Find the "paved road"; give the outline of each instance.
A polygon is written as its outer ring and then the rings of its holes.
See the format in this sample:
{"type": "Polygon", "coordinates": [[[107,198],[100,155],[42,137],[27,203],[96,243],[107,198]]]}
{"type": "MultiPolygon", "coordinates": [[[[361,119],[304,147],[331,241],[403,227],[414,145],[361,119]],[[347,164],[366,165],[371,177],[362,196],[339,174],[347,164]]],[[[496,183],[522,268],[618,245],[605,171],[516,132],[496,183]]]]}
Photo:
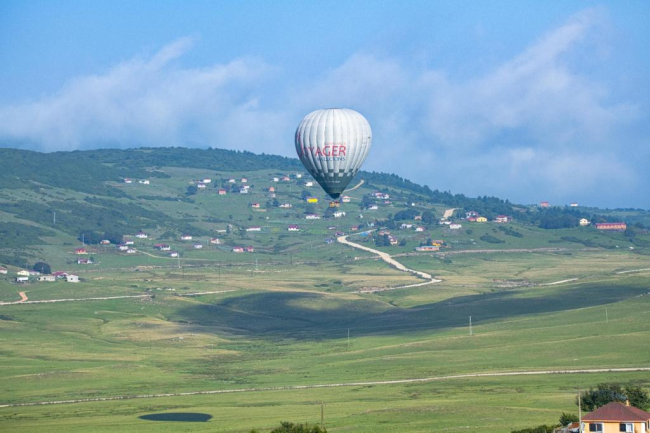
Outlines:
{"type": "Polygon", "coordinates": [[[187,396],[221,394],[286,390],[297,390],[342,387],[393,385],[431,382],[458,379],[465,379],[489,377],[519,376],[565,374],[615,373],[650,371],[650,367],[632,367],[630,368],[612,368],[590,369],[556,370],[522,371],[514,371],[487,373],[474,373],[418,378],[378,381],[334,383],[330,384],[296,385],[269,387],[217,390],[193,391],[188,392],[121,396],[104,397],[50,401],[0,404],[0,408],[80,403],[93,402],[99,402],[121,400],[187,396]]]}

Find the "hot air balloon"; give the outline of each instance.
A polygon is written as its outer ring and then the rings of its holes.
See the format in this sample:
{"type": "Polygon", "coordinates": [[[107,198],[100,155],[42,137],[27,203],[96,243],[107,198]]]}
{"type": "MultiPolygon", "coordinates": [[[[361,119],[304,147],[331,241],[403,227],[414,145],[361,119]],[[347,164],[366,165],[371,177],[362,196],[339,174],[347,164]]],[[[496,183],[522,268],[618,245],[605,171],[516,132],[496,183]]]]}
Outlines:
{"type": "Polygon", "coordinates": [[[332,199],[336,200],[358,172],[370,149],[372,140],[372,132],[368,121],[359,113],[353,110],[336,108],[316,110],[310,113],[300,122],[295,134],[295,142],[296,150],[301,161],[308,171],[332,199]]]}

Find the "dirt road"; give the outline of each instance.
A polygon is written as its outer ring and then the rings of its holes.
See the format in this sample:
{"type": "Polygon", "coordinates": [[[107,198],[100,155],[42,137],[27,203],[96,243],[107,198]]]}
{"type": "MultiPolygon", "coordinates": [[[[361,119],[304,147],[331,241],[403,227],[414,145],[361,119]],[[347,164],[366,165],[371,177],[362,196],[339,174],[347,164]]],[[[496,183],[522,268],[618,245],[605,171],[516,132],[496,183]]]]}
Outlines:
{"type": "Polygon", "coordinates": [[[314,389],[325,388],[394,385],[461,379],[481,378],[488,377],[521,376],[563,374],[621,373],[628,372],[650,371],[650,367],[632,367],[628,368],[575,369],[571,370],[512,371],[488,373],[474,373],[418,378],[377,381],[353,382],[307,385],[293,385],[270,387],[199,391],[172,393],[103,397],[65,400],[18,403],[0,404],[0,408],[65,404],[122,400],[189,396],[200,395],[227,394],[249,392],[314,389]]]}
{"type": "Polygon", "coordinates": [[[457,209],[454,208],[445,210],[443,215],[442,220],[446,220],[451,217],[453,216],[453,212],[457,209]]]}

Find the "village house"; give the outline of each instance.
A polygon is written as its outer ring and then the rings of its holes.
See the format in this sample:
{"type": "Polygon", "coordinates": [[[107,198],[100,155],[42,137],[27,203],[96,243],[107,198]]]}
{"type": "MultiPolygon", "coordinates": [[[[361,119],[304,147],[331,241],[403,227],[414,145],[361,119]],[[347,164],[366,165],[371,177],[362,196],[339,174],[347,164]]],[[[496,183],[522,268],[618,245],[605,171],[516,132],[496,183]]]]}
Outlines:
{"type": "Polygon", "coordinates": [[[612,223],[596,223],[595,225],[598,230],[613,231],[625,231],[627,227],[626,223],[622,222],[614,222],[612,223]]]}
{"type": "Polygon", "coordinates": [[[308,203],[318,203],[318,198],[314,197],[308,197],[307,200],[308,203]]]}
{"type": "Polygon", "coordinates": [[[77,283],[79,282],[79,278],[77,275],[71,274],[69,274],[65,276],[67,282],[72,283],[77,283]]]}
{"type": "Polygon", "coordinates": [[[274,177],[270,180],[273,182],[279,182],[279,178],[278,177],[274,177]]]}
{"type": "Polygon", "coordinates": [[[428,252],[439,251],[439,246],[427,245],[423,246],[419,246],[415,248],[416,251],[421,252],[428,252]]]}
{"type": "Polygon", "coordinates": [[[134,254],[138,251],[136,249],[132,248],[128,248],[126,251],[127,254],[134,254]]]}
{"type": "Polygon", "coordinates": [[[291,180],[289,176],[284,176],[282,179],[282,181],[289,181],[291,180]]]}
{"type": "Polygon", "coordinates": [[[212,182],[212,179],[210,178],[203,178],[202,181],[204,184],[208,184],[212,182]]]}
{"type": "Polygon", "coordinates": [[[570,207],[578,207],[578,203],[576,202],[572,202],[570,205],[570,207]]]}
{"type": "Polygon", "coordinates": [[[246,188],[240,188],[239,191],[240,194],[248,194],[249,190],[246,188]]]}
{"type": "Polygon", "coordinates": [[[19,276],[17,277],[16,278],[16,283],[25,283],[29,282],[29,277],[23,276],[19,276]]]}
{"type": "Polygon", "coordinates": [[[539,206],[543,208],[547,208],[550,207],[550,203],[547,201],[543,201],[539,203],[539,206]]]}
{"type": "Polygon", "coordinates": [[[88,258],[89,259],[85,259],[79,258],[81,259],[77,259],[77,264],[83,264],[85,265],[92,264],[94,263],[92,259],[88,258]]]}
{"type": "Polygon", "coordinates": [[[227,193],[227,191],[225,189],[221,188],[219,189],[218,190],[218,195],[226,195],[227,193]]]}
{"type": "Polygon", "coordinates": [[[206,184],[202,183],[198,183],[197,186],[198,189],[205,189],[207,188],[206,184]]]}
{"type": "Polygon", "coordinates": [[[110,240],[104,239],[100,241],[100,244],[103,245],[109,245],[111,244],[110,240]]]}
{"type": "Polygon", "coordinates": [[[195,243],[194,245],[193,243],[193,248],[196,249],[201,249],[203,248],[203,244],[199,243],[195,243]]]}
{"type": "Polygon", "coordinates": [[[299,226],[295,225],[289,225],[288,229],[286,230],[295,232],[300,231],[299,226]]]}
{"type": "Polygon", "coordinates": [[[299,173],[298,173],[294,176],[298,179],[302,178],[303,175],[299,173]]]}
{"type": "Polygon", "coordinates": [[[123,244],[119,244],[117,247],[119,251],[125,251],[129,249],[129,247],[123,244]]]}
{"type": "Polygon", "coordinates": [[[313,187],[313,182],[311,181],[306,181],[304,185],[306,187],[313,187]]]}
{"type": "Polygon", "coordinates": [[[462,225],[457,223],[453,223],[449,225],[449,228],[453,230],[457,230],[462,228],[462,225]]]}
{"type": "Polygon", "coordinates": [[[149,185],[150,184],[150,180],[148,179],[141,179],[143,180],[139,180],[138,183],[146,185],[149,185]]]}
{"type": "Polygon", "coordinates": [[[398,245],[399,242],[398,241],[396,238],[390,235],[388,237],[390,245],[395,246],[393,245],[398,245]]]}
{"type": "Polygon", "coordinates": [[[135,237],[141,239],[147,239],[149,235],[143,232],[140,232],[136,234],[135,237]]]}
{"type": "Polygon", "coordinates": [[[281,208],[292,208],[292,205],[288,203],[284,203],[279,206],[281,208]]]}
{"type": "Polygon", "coordinates": [[[58,279],[62,278],[66,278],[68,274],[66,272],[62,271],[57,271],[50,274],[52,275],[56,278],[58,279]]]}
{"type": "Polygon", "coordinates": [[[415,230],[417,232],[423,232],[424,230],[424,228],[420,226],[418,227],[416,227],[415,230]]]}
{"type": "Polygon", "coordinates": [[[476,222],[483,223],[487,222],[488,221],[486,217],[480,216],[476,218],[476,222]]]}
{"type": "Polygon", "coordinates": [[[307,214],[305,217],[305,219],[314,220],[322,218],[317,214],[307,214]]]}
{"type": "Polygon", "coordinates": [[[181,236],[181,240],[192,240],[192,236],[190,235],[185,234],[181,236]]]}
{"type": "Polygon", "coordinates": [[[243,183],[247,183],[248,181],[248,179],[244,177],[245,178],[241,178],[240,182],[243,183]]]}
{"type": "Polygon", "coordinates": [[[372,194],[377,198],[379,199],[386,200],[390,198],[389,194],[384,193],[380,192],[376,192],[372,194]]]}
{"type": "Polygon", "coordinates": [[[134,245],[134,241],[130,239],[124,239],[123,244],[126,245],[134,245]]]}
{"type": "Polygon", "coordinates": [[[499,215],[495,218],[495,222],[500,223],[507,223],[511,221],[511,217],[504,215],[499,215]]]}
{"type": "Polygon", "coordinates": [[[217,244],[215,245],[222,244],[222,240],[219,238],[211,238],[210,241],[211,244],[217,244]]]}
{"type": "Polygon", "coordinates": [[[170,251],[169,256],[173,258],[177,258],[179,257],[179,253],[174,251],[175,252],[171,252],[170,251]]]}
{"type": "Polygon", "coordinates": [[[478,212],[474,211],[468,211],[470,212],[466,212],[466,218],[470,219],[469,218],[473,217],[475,218],[479,216],[478,212]]]}
{"type": "Polygon", "coordinates": [[[7,274],[8,272],[8,270],[6,268],[2,267],[0,267],[0,274],[7,274]]]}
{"type": "Polygon", "coordinates": [[[252,253],[254,252],[254,248],[251,246],[247,246],[244,248],[245,252],[252,253]]]}
{"type": "Polygon", "coordinates": [[[228,179],[228,183],[234,183],[237,181],[233,178],[229,178],[231,179],[228,179]]]}
{"type": "Polygon", "coordinates": [[[76,248],[75,250],[75,254],[79,255],[83,255],[87,254],[87,250],[84,248],[76,248]]]}
{"type": "Polygon", "coordinates": [[[373,204],[374,205],[370,205],[365,209],[370,210],[378,210],[378,206],[373,204]]]}
{"type": "Polygon", "coordinates": [[[477,218],[478,217],[467,217],[467,219],[466,217],[467,221],[472,222],[476,222],[477,218]]]}
{"type": "Polygon", "coordinates": [[[351,197],[349,196],[343,196],[341,199],[342,202],[345,203],[349,203],[351,201],[351,197]]]}
{"type": "Polygon", "coordinates": [[[42,275],[37,278],[37,281],[42,282],[55,282],[56,280],[56,276],[52,275],[42,275]]]}
{"type": "Polygon", "coordinates": [[[268,188],[268,191],[271,192],[275,192],[275,187],[272,186],[268,188]]]}
{"type": "Polygon", "coordinates": [[[161,251],[170,251],[171,249],[171,247],[169,245],[165,244],[156,244],[155,243],[154,248],[161,251]]]}
{"type": "Polygon", "coordinates": [[[333,213],[334,218],[340,218],[346,215],[347,214],[343,211],[337,211],[333,213]]]}
{"type": "Polygon", "coordinates": [[[451,222],[446,220],[440,220],[438,224],[441,225],[451,225],[451,222]]]}
{"type": "Polygon", "coordinates": [[[130,184],[134,181],[132,179],[128,178],[124,178],[124,183],[126,184],[130,184]]]}
{"type": "Polygon", "coordinates": [[[635,407],[629,405],[629,403],[611,402],[583,416],[582,420],[585,426],[583,431],[588,432],[615,433],[622,432],[644,433],[650,431],[650,413],[635,407]]]}
{"type": "Polygon", "coordinates": [[[413,217],[414,221],[420,221],[422,220],[422,216],[421,215],[417,215],[413,217]]]}
{"type": "Polygon", "coordinates": [[[244,252],[244,248],[240,246],[236,246],[232,248],[232,252],[235,253],[242,253],[244,252]]]}
{"type": "Polygon", "coordinates": [[[581,218],[579,222],[579,225],[584,227],[590,225],[590,221],[585,218],[581,218]]]}
{"type": "Polygon", "coordinates": [[[258,203],[253,203],[249,206],[252,208],[260,208],[260,204],[258,203]]]}
{"type": "Polygon", "coordinates": [[[402,229],[409,229],[413,228],[413,224],[409,223],[402,223],[400,227],[402,229]]]}
{"type": "Polygon", "coordinates": [[[359,226],[357,225],[353,226],[351,226],[350,229],[350,231],[357,231],[359,230],[359,226]]]}
{"type": "Polygon", "coordinates": [[[248,228],[246,228],[247,233],[248,232],[261,232],[262,230],[263,229],[259,226],[252,226],[248,228]]]}

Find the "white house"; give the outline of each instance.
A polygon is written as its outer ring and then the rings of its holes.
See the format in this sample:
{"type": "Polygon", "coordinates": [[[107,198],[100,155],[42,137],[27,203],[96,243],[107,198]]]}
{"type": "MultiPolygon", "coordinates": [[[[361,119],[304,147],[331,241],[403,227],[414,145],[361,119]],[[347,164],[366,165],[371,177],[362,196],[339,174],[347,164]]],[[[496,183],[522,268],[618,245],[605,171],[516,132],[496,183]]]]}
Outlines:
{"type": "Polygon", "coordinates": [[[279,178],[277,177],[273,177],[272,180],[274,182],[279,182],[279,178]]]}
{"type": "Polygon", "coordinates": [[[260,204],[258,203],[253,203],[249,206],[252,208],[260,208],[260,204]]]}
{"type": "Polygon", "coordinates": [[[462,227],[462,225],[461,224],[453,223],[449,225],[449,228],[453,230],[461,229],[462,227]]]}
{"type": "Polygon", "coordinates": [[[368,210],[378,210],[378,206],[373,204],[373,205],[368,206],[367,209],[368,210]]]}
{"type": "Polygon", "coordinates": [[[222,188],[218,190],[218,195],[226,195],[227,193],[228,192],[224,189],[222,188]]]}
{"type": "Polygon", "coordinates": [[[296,232],[300,230],[298,226],[296,225],[289,225],[288,229],[286,230],[296,232]]]}
{"type": "Polygon", "coordinates": [[[37,278],[37,281],[42,282],[54,282],[56,281],[56,277],[53,275],[42,275],[37,278]]]}
{"type": "Polygon", "coordinates": [[[579,220],[579,225],[584,227],[590,225],[590,221],[584,218],[583,218],[579,220]]]}
{"type": "Polygon", "coordinates": [[[231,179],[228,179],[228,183],[234,183],[237,181],[233,178],[229,178],[231,179]]]}
{"type": "Polygon", "coordinates": [[[261,232],[262,228],[259,226],[253,226],[245,229],[247,230],[245,231],[250,232],[261,232]]]}
{"type": "Polygon", "coordinates": [[[351,197],[349,196],[343,196],[341,199],[342,202],[345,203],[349,203],[351,201],[351,197]]]}
{"type": "Polygon", "coordinates": [[[212,179],[210,178],[203,178],[202,181],[205,184],[211,183],[212,181],[212,179]]]}
{"type": "Polygon", "coordinates": [[[109,245],[111,244],[110,240],[106,239],[102,239],[104,240],[101,240],[100,244],[103,245],[109,245]]]}
{"type": "Polygon", "coordinates": [[[247,194],[249,192],[247,188],[240,188],[239,191],[240,194],[247,194]]]}
{"type": "Polygon", "coordinates": [[[248,181],[248,179],[246,178],[242,178],[240,182],[243,183],[247,183],[248,181]]]}
{"type": "Polygon", "coordinates": [[[136,237],[137,238],[144,239],[148,238],[148,236],[147,234],[143,232],[140,232],[135,235],[136,237]]]}
{"type": "Polygon", "coordinates": [[[343,211],[337,211],[333,213],[333,216],[336,218],[340,218],[346,215],[347,214],[343,211]]]}
{"type": "Polygon", "coordinates": [[[203,247],[203,245],[199,243],[195,243],[194,245],[193,243],[193,248],[196,249],[202,249],[203,247]]]}
{"type": "Polygon", "coordinates": [[[297,179],[303,178],[302,177],[303,175],[299,173],[298,173],[295,175],[297,179]]]}
{"type": "Polygon", "coordinates": [[[117,246],[118,250],[121,251],[125,251],[129,249],[129,247],[123,244],[121,244],[117,246]]]}
{"type": "Polygon", "coordinates": [[[306,187],[313,187],[313,185],[314,185],[312,181],[306,181],[304,185],[306,187]]]}
{"type": "Polygon", "coordinates": [[[124,245],[134,245],[134,241],[129,239],[125,239],[123,242],[124,245]]]}
{"type": "Polygon", "coordinates": [[[150,180],[148,179],[141,179],[143,180],[139,180],[138,183],[146,185],[149,185],[150,184],[150,180]]]}
{"type": "Polygon", "coordinates": [[[192,240],[192,236],[190,235],[185,234],[181,236],[181,240],[192,240]]]}
{"type": "Polygon", "coordinates": [[[417,232],[423,232],[424,230],[424,228],[420,226],[418,227],[416,227],[415,230],[417,232]]]}
{"type": "Polygon", "coordinates": [[[317,214],[309,214],[305,216],[305,219],[314,220],[322,218],[317,214]]]}
{"type": "Polygon", "coordinates": [[[27,276],[27,278],[30,274],[29,271],[25,270],[21,270],[16,273],[19,276],[27,276]]]}
{"type": "Polygon", "coordinates": [[[201,189],[205,189],[208,187],[203,183],[199,183],[198,185],[197,183],[197,188],[201,189]]]}
{"type": "Polygon", "coordinates": [[[407,223],[402,223],[400,227],[402,229],[411,229],[413,226],[413,224],[407,223]]]}
{"type": "Polygon", "coordinates": [[[174,251],[175,252],[171,252],[170,251],[169,256],[175,258],[179,257],[179,253],[174,251]]]}
{"type": "Polygon", "coordinates": [[[20,276],[16,277],[16,282],[19,283],[25,283],[29,282],[29,277],[23,276],[20,276]]]}
{"type": "Polygon", "coordinates": [[[129,254],[135,254],[137,252],[136,249],[132,248],[130,248],[126,250],[126,253],[129,254]]]}
{"type": "Polygon", "coordinates": [[[8,270],[6,268],[2,267],[0,267],[0,274],[7,274],[8,272],[8,270]]]}
{"type": "Polygon", "coordinates": [[[132,184],[133,182],[133,180],[129,178],[124,178],[124,183],[128,184],[132,184]]]}
{"type": "Polygon", "coordinates": [[[279,206],[281,208],[292,208],[292,205],[288,203],[284,203],[279,206]]]}
{"type": "Polygon", "coordinates": [[[211,238],[210,243],[213,244],[221,244],[222,242],[223,241],[219,238],[211,238]]]}
{"type": "Polygon", "coordinates": [[[237,253],[242,253],[244,252],[244,248],[240,246],[237,246],[232,248],[232,252],[237,253]]]}
{"type": "Polygon", "coordinates": [[[68,274],[66,277],[66,281],[72,283],[78,283],[79,281],[79,277],[76,275],[72,274],[68,274]]]}

